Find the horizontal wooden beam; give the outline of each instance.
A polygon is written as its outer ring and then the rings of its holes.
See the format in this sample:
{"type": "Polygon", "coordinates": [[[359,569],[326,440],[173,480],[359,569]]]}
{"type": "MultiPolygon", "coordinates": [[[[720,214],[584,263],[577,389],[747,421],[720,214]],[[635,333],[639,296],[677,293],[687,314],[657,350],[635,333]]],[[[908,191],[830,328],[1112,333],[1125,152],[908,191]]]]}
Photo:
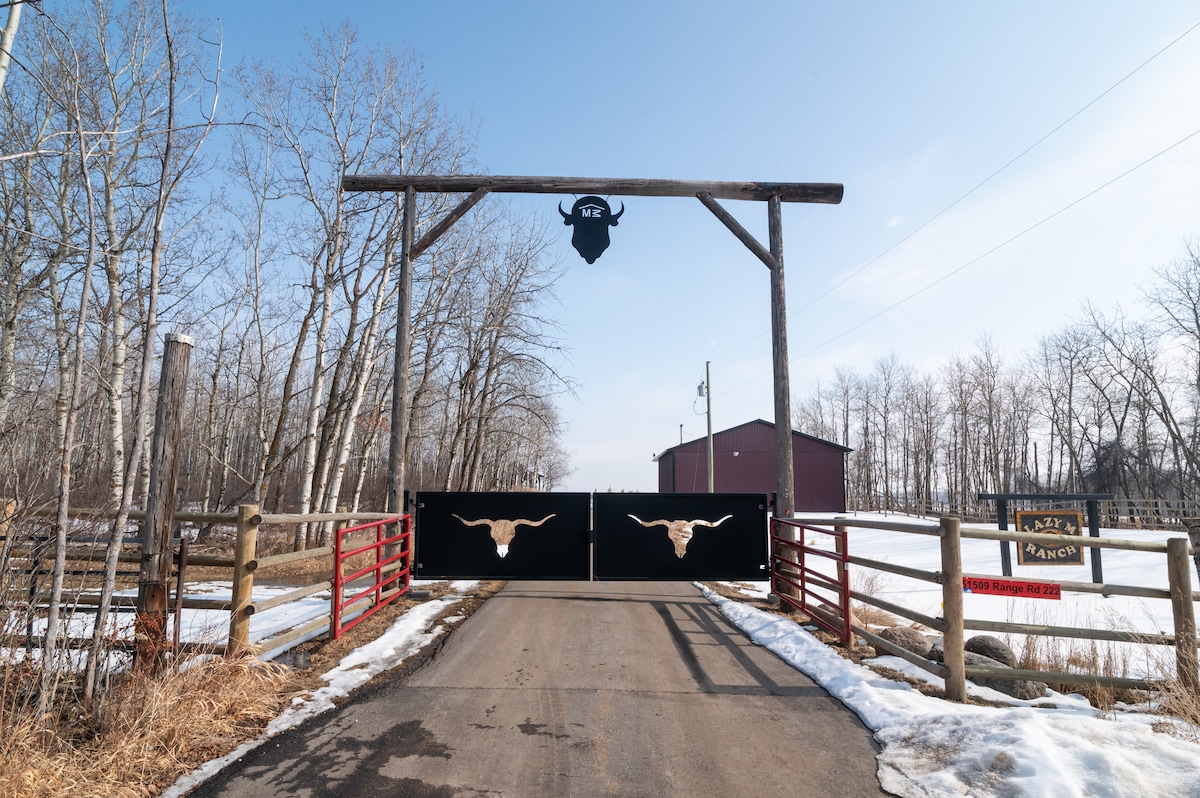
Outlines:
{"type": "Polygon", "coordinates": [[[502,193],[584,194],[674,197],[695,197],[701,191],[716,199],[765,201],[776,196],[785,202],[839,204],[843,196],[843,185],[838,183],[728,182],[625,178],[602,178],[466,175],[348,175],[343,177],[342,188],[348,191],[400,191],[409,185],[419,192],[444,193],[470,193],[482,189],[502,193]]]}

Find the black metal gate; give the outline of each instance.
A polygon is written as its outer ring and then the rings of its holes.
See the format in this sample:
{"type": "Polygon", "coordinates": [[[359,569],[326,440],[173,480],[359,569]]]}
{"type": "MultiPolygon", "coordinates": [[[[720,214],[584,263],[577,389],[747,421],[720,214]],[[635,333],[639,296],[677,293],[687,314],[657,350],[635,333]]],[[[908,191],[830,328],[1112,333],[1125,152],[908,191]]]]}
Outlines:
{"type": "Polygon", "coordinates": [[[527,579],[587,580],[590,574],[589,559],[590,493],[443,493],[421,492],[416,494],[416,557],[418,578],[527,579]]]}
{"type": "Polygon", "coordinates": [[[421,493],[416,494],[416,568],[418,578],[551,579],[761,580],[768,578],[767,496],[754,494],[421,493]]]}
{"type": "Polygon", "coordinates": [[[746,494],[596,494],[594,505],[595,549],[594,577],[600,579],[713,580],[767,580],[768,551],[767,500],[766,495],[746,494]]]}

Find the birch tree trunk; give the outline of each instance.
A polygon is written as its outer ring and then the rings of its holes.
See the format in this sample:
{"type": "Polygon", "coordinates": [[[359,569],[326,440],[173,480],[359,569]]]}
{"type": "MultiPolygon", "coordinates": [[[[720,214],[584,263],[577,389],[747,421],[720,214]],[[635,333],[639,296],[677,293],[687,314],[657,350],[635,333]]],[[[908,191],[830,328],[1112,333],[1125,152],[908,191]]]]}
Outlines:
{"type": "Polygon", "coordinates": [[[61,374],[58,412],[61,435],[59,446],[59,472],[57,488],[55,526],[55,551],[51,590],[48,604],[47,621],[43,653],[41,691],[39,697],[39,712],[45,714],[59,677],[57,650],[69,520],[69,511],[75,430],[78,413],[77,408],[83,371],[84,355],[83,350],[96,248],[94,203],[85,133],[78,112],[78,94],[71,108],[75,113],[80,175],[88,205],[88,246],[79,297],[79,307],[76,315],[69,375],[61,374]]]}
{"type": "MultiPolygon", "coordinates": [[[[135,480],[124,475],[138,473],[147,437],[146,412],[150,405],[150,386],[158,323],[158,303],[163,259],[166,246],[166,220],[173,195],[190,174],[201,147],[214,123],[219,93],[215,77],[213,83],[212,106],[198,135],[194,135],[181,152],[177,153],[176,113],[179,65],[172,23],[167,0],[162,0],[160,21],[164,49],[161,55],[166,74],[165,128],[160,135],[158,171],[156,178],[157,197],[152,210],[149,255],[150,274],[146,297],[147,309],[141,337],[143,342],[134,416],[134,433],[127,465],[121,469],[122,480],[115,520],[106,552],[104,576],[85,681],[85,699],[92,701],[103,677],[103,619],[107,617],[113,591],[120,548],[134,497],[135,480]]],[[[115,452],[114,467],[120,465],[124,450],[122,441],[114,441],[121,445],[115,452]]],[[[114,386],[118,395],[121,387],[114,386]]]]}
{"type": "Polygon", "coordinates": [[[6,80],[16,35],[19,25],[23,2],[14,2],[9,6],[6,24],[0,37],[0,94],[2,94],[6,80]]]}

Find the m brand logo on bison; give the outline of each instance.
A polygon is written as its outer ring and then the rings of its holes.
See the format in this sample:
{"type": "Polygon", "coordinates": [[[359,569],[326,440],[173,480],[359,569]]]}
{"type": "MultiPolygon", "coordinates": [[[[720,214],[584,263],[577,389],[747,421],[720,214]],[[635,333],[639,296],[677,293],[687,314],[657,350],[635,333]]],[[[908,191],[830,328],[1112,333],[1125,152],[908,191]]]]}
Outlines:
{"type": "Polygon", "coordinates": [[[558,209],[564,220],[564,225],[573,226],[572,245],[590,265],[605,251],[610,244],[609,227],[617,225],[620,217],[624,212],[623,203],[620,211],[614,214],[606,201],[596,196],[585,196],[576,201],[569,214],[563,210],[560,201],[558,209]]]}

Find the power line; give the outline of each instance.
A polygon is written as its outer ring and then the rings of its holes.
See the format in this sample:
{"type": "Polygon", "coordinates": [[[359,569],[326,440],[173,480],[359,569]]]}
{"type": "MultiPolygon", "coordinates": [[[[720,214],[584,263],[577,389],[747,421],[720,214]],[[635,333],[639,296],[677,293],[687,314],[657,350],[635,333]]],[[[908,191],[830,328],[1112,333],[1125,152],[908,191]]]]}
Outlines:
{"type": "MultiPolygon", "coordinates": [[[[1176,37],[1113,84],[989,175],[940,211],[879,254],[798,308],[796,312],[805,310],[889,254],[951,210],[1022,158],[1143,69],[1184,38],[1200,27],[1200,21],[1176,37]]],[[[843,335],[865,324],[973,263],[973,260],[892,306],[842,333],[843,335]]],[[[768,330],[757,335],[713,358],[723,359],[767,335],[768,330]]],[[[837,339],[836,337],[800,356],[804,356],[837,339]]],[[[1054,217],[1057,213],[1037,223],[1039,225],[1054,217]]],[[[1081,201],[1092,195],[1088,194],[1076,201],[1081,201]]],[[[1058,212],[1070,209],[1071,204],[1058,212]]],[[[978,257],[986,257],[992,250],[978,257]]],[[[756,382],[760,377],[749,382],[756,382]]],[[[1123,175],[1113,180],[1119,180],[1123,175]]]]}
{"type": "MultiPolygon", "coordinates": [[[[1200,134],[1199,128],[1174,143],[1106,182],[992,247],[910,294],[852,326],[797,355],[789,357],[789,364],[814,353],[918,296],[967,268],[1019,239],[1138,170],[1180,146],[1200,134]]],[[[723,393],[731,393],[771,375],[762,374],[723,393]]]]}
{"type": "Polygon", "coordinates": [[[1200,27],[1199,21],[1140,64],[1111,86],[1053,128],[940,211],[875,257],[802,306],[798,310],[806,309],[838,288],[899,247],[966,199],[1078,117],[1137,73],[1193,31],[1200,27]]]}
{"type": "Polygon", "coordinates": [[[1067,211],[1200,134],[1199,128],[1181,139],[1110,180],[1015,234],[935,280],[851,327],[793,358],[798,359],[813,353],[912,299],[1038,228],[1067,211]]]}

